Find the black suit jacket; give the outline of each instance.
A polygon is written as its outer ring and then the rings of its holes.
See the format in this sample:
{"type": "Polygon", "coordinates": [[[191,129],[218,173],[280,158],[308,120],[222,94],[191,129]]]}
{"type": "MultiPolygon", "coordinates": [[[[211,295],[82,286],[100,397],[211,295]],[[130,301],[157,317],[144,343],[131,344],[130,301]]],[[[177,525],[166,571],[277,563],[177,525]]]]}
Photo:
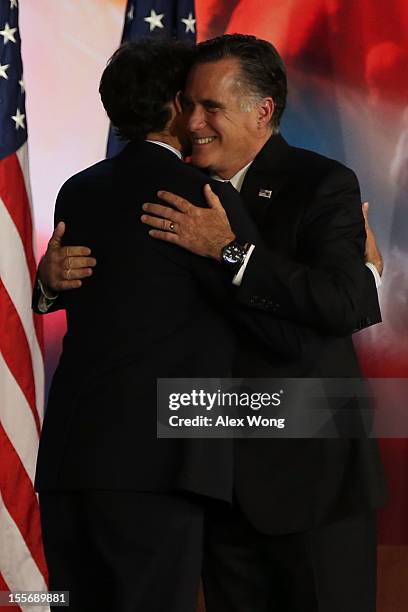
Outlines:
{"type": "MultiPolygon", "coordinates": [[[[140,220],[143,202],[157,201],[157,190],[165,188],[204,206],[203,185],[209,180],[204,174],[180,161],[172,152],[151,142],[131,143],[119,156],[99,163],[69,179],[61,189],[56,203],[55,222],[64,220],[67,225],[64,244],[88,244],[99,263],[94,273],[79,291],[64,292],[57,305],[66,309],[68,327],[59,364],[53,379],[41,438],[36,477],[36,490],[105,489],[168,490],[183,489],[227,500],[232,498],[232,443],[218,440],[172,440],[156,438],[156,378],[161,377],[214,377],[231,376],[231,367],[235,346],[234,333],[228,317],[221,311],[233,299],[231,282],[217,263],[151,238],[140,220]]],[[[219,185],[220,194],[234,217],[239,196],[231,187],[219,185]]]]}
{"type": "MultiPolygon", "coordinates": [[[[231,501],[233,485],[232,441],[156,439],[156,378],[231,377],[237,330],[247,326],[263,342],[264,318],[268,323],[267,345],[273,350],[291,354],[297,343],[297,336],[292,340],[285,323],[266,314],[235,306],[235,294],[230,273],[217,263],[151,238],[146,227],[140,222],[141,206],[145,201],[156,201],[158,189],[166,189],[180,194],[199,205],[204,205],[203,185],[210,180],[205,174],[181,162],[172,152],[152,143],[131,143],[119,156],[99,163],[69,179],[61,189],[56,203],[55,223],[64,220],[67,226],[63,244],[87,244],[98,261],[98,266],[80,290],[62,293],[52,309],[66,309],[68,327],[59,364],[52,382],[40,443],[36,479],[36,490],[111,489],[164,490],[183,489],[231,501]]],[[[229,185],[213,182],[212,187],[220,196],[236,233],[256,242],[257,232],[236,191],[229,185]]],[[[38,288],[33,295],[33,308],[38,305],[38,288]]]]}
{"type": "MultiPolygon", "coordinates": [[[[240,193],[258,226],[261,237],[249,262],[236,298],[243,308],[272,315],[285,323],[291,349],[287,354],[275,353],[257,341],[256,336],[242,329],[234,372],[237,377],[360,377],[361,373],[351,339],[352,332],[381,320],[374,277],[364,264],[365,233],[358,182],[353,172],[339,163],[309,151],[289,146],[280,135],[275,135],[268,142],[249,168],[240,193]],[[262,190],[272,191],[271,198],[261,197],[262,190]]],[[[257,528],[268,533],[281,533],[303,530],[336,518],[371,509],[384,502],[385,490],[377,442],[365,439],[335,439],[261,440],[235,441],[235,488],[239,503],[257,528]]],[[[268,324],[274,317],[266,317],[258,327],[263,327],[264,338],[268,337],[268,324]]]]}
{"type": "MultiPolygon", "coordinates": [[[[155,432],[153,380],[160,376],[228,376],[230,351],[218,310],[197,326],[201,337],[187,315],[189,302],[176,302],[179,325],[171,350],[175,351],[174,368],[169,366],[169,344],[158,311],[174,312],[172,302],[163,303],[163,294],[176,298],[188,290],[190,277],[181,275],[177,286],[160,256],[191,272],[202,288],[224,309],[238,339],[233,374],[237,376],[269,377],[302,376],[353,376],[359,373],[350,335],[355,330],[380,320],[376,288],[363,260],[365,236],[357,183],[351,172],[339,164],[312,153],[289,147],[280,136],[273,136],[251,166],[241,192],[257,225],[258,231],[232,188],[215,184],[237,235],[257,244],[239,290],[234,288],[220,266],[148,238],[137,222],[141,203],[153,199],[158,188],[170,189],[201,205],[205,177],[155,145],[132,145],[119,157],[99,164],[69,181],[57,201],[56,218],[67,221],[66,245],[81,242],[91,246],[100,266],[104,254],[107,263],[80,292],[65,293],[56,307],[66,307],[71,324],[84,315],[85,291],[90,292],[88,320],[98,321],[97,345],[97,371],[116,355],[118,364],[103,384],[83,355],[86,333],[83,325],[65,339],[62,359],[53,383],[40,449],[37,480],[38,489],[91,487],[165,489],[181,487],[226,499],[232,495],[231,443],[195,440],[192,444],[164,440],[154,441],[155,432]],[[138,431],[144,441],[130,446],[135,429],[130,426],[118,451],[124,421],[117,423],[110,408],[117,400],[132,397],[140,379],[151,382],[148,390],[142,385],[151,408],[147,421],[138,431]],[[106,328],[114,330],[120,329],[114,353],[104,339],[106,328]],[[84,370],[95,382],[78,393],[77,375],[84,370]],[[65,431],[68,420],[78,414],[78,396],[83,406],[77,430],[65,431]],[[139,335],[147,346],[152,336],[156,345],[143,362],[139,335]],[[154,326],[137,325],[141,307],[144,315],[154,319],[154,326]],[[260,188],[274,188],[271,200],[259,197],[260,188]],[[94,394],[103,395],[103,408],[91,422],[97,411],[94,394]],[[114,454],[106,454],[107,436],[114,441],[114,454]],[[154,308],[143,309],[149,295],[157,300],[154,308]],[[326,295],[330,296],[330,304],[320,311],[326,295]],[[139,277],[141,295],[133,294],[139,277]],[[189,358],[182,360],[180,350],[188,351],[189,358]],[[151,252],[160,260],[150,265],[151,252]],[[332,313],[331,306],[338,299],[342,301],[332,313]],[[133,369],[126,370],[128,352],[133,369]],[[197,351],[199,340],[208,351],[197,351]],[[95,298],[103,307],[95,313],[95,298]],[[91,284],[100,283],[99,296],[91,284]],[[137,238],[137,249],[128,237],[137,238]],[[156,360],[157,348],[164,359],[156,360]],[[92,444],[86,444],[91,431],[92,444]],[[114,437],[107,430],[116,429],[114,437]]],[[[374,506],[382,499],[382,484],[376,449],[344,441],[239,441],[235,443],[234,485],[239,501],[253,523],[264,532],[286,532],[330,519],[333,508],[341,514],[374,506]],[[321,478],[322,461],[327,461],[327,480],[321,478]],[[340,497],[339,474],[345,475],[343,493],[340,497]],[[364,483],[356,490],[355,481],[364,483]]]]}

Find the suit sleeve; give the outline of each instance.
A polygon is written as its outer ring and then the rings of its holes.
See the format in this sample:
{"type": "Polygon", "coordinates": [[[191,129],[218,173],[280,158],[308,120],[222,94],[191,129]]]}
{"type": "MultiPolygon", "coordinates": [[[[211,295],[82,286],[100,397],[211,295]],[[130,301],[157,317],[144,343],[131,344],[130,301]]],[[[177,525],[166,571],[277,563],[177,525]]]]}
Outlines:
{"type": "MultiPolygon", "coordinates": [[[[233,285],[230,272],[217,262],[193,255],[195,263],[193,270],[200,284],[204,286],[206,291],[223,311],[225,316],[233,321],[235,325],[240,331],[244,330],[261,344],[270,349],[277,355],[285,359],[299,358],[302,353],[304,347],[310,345],[316,335],[314,331],[305,325],[292,321],[284,320],[267,311],[256,309],[244,303],[237,302],[237,288],[233,285]]],[[[231,185],[213,181],[211,186],[220,199],[226,211],[233,230],[239,240],[244,242],[249,241],[259,245],[260,235],[253,221],[244,207],[241,197],[231,185]]]]}
{"type": "Polygon", "coordinates": [[[242,283],[237,292],[237,302],[252,309],[311,327],[320,332],[335,335],[345,335],[381,321],[377,292],[373,275],[364,264],[365,233],[358,182],[352,171],[340,166],[319,185],[309,206],[305,212],[297,231],[296,257],[291,259],[259,240],[246,268],[242,283]]]}
{"type": "Polygon", "coordinates": [[[34,285],[32,296],[32,308],[35,313],[41,315],[47,314],[64,308],[62,294],[58,294],[57,297],[48,303],[45,310],[41,308],[41,302],[44,298],[40,285],[39,281],[38,270],[37,273],[34,285]]]}

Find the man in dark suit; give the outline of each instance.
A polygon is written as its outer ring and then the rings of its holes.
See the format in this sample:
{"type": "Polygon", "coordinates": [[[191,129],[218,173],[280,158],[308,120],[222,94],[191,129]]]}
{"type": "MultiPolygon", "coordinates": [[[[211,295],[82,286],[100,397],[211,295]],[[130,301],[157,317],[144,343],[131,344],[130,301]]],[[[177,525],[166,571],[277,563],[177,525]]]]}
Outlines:
{"type": "MultiPolygon", "coordinates": [[[[258,338],[243,331],[234,372],[236,376],[281,377],[357,378],[361,376],[350,333],[380,320],[373,276],[362,264],[365,236],[358,182],[353,172],[339,163],[309,151],[289,146],[278,131],[286,100],[286,73],[281,59],[271,44],[248,36],[232,35],[199,44],[198,56],[188,78],[183,97],[183,106],[192,143],[192,162],[222,179],[230,181],[240,192],[261,234],[253,244],[245,235],[228,243],[230,228],[215,197],[209,211],[199,211],[189,202],[172,194],[159,194],[171,207],[149,203],[141,220],[155,228],[150,235],[231,265],[231,278],[236,286],[235,300],[247,309],[303,325],[310,332],[300,340],[297,354],[286,359],[261,346],[258,338]],[[168,233],[161,224],[173,223],[177,231],[168,233]],[[235,261],[229,262],[231,249],[235,252],[235,261]]],[[[234,463],[235,506],[208,519],[204,579],[208,612],[234,611],[369,612],[375,611],[376,555],[375,509],[384,501],[385,494],[377,445],[370,439],[235,440],[234,463]]]]}
{"type": "MultiPolygon", "coordinates": [[[[228,285],[235,284],[235,294],[227,302],[230,313],[237,309],[249,315],[249,321],[240,333],[235,370],[237,376],[291,377],[295,376],[336,377],[360,375],[352,344],[350,333],[380,320],[373,276],[363,265],[364,229],[357,182],[352,172],[334,161],[288,146],[278,133],[279,120],[285,105],[287,80],[281,60],[270,44],[247,37],[225,37],[199,46],[199,59],[191,72],[183,100],[193,144],[193,162],[230,181],[241,192],[260,230],[257,235],[240,231],[240,240],[230,243],[235,236],[215,195],[206,193],[211,205],[208,210],[192,206],[186,199],[160,193],[180,212],[158,205],[148,205],[143,220],[158,229],[152,234],[223,263],[230,269],[228,285]]],[[[207,523],[205,582],[208,610],[263,611],[355,610],[371,612],[375,596],[375,530],[373,509],[383,500],[383,490],[376,448],[362,440],[237,440],[235,444],[234,503],[232,509],[218,507],[207,523]]],[[[74,283],[70,272],[76,264],[59,249],[52,275],[50,261],[43,267],[44,279],[55,277],[58,260],[69,266],[70,277],[61,283],[74,283]]]]}
{"type": "MultiPolygon", "coordinates": [[[[126,45],[115,54],[103,74],[100,89],[102,100],[114,125],[131,142],[118,157],[100,162],[69,179],[62,187],[55,207],[55,222],[66,221],[65,243],[87,243],[98,258],[98,269],[81,290],[60,295],[58,306],[66,309],[68,328],[63,344],[63,352],[51,386],[37,464],[36,487],[39,492],[46,558],[49,565],[51,590],[70,590],[70,609],[83,612],[194,611],[201,568],[201,546],[204,499],[232,501],[232,446],[222,441],[156,439],[156,378],[230,376],[235,340],[231,322],[224,312],[231,291],[217,263],[151,239],[139,219],[142,203],[150,199],[164,186],[204,205],[203,187],[209,178],[181,161],[183,134],[175,97],[184,82],[193,51],[171,42],[149,42],[126,45]]],[[[230,203],[233,217],[240,206],[238,194],[230,187],[221,185],[222,198],[230,203]]]]}

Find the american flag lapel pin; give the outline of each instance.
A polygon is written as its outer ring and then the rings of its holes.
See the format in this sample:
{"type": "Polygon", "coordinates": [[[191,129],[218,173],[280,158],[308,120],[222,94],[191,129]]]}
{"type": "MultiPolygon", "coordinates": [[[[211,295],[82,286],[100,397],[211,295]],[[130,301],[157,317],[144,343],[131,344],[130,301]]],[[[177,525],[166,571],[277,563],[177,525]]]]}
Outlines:
{"type": "Polygon", "coordinates": [[[272,190],[263,188],[262,187],[259,191],[258,196],[261,197],[267,198],[271,198],[272,194],[272,190]]]}

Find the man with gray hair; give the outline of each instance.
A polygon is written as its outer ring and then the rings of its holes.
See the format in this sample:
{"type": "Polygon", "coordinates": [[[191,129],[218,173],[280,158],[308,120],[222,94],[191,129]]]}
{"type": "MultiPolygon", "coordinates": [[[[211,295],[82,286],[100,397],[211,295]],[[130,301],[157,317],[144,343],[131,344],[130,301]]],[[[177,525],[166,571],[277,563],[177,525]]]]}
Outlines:
{"type": "MultiPolygon", "coordinates": [[[[231,270],[231,281],[236,287],[235,301],[248,309],[307,326],[311,336],[300,339],[297,357],[285,360],[262,347],[257,337],[245,334],[235,368],[235,376],[270,377],[352,378],[361,376],[350,334],[380,320],[374,276],[363,264],[365,233],[358,182],[353,172],[339,163],[312,152],[290,146],[280,134],[279,123],[285,107],[287,90],[285,66],[273,45],[252,36],[228,35],[201,43],[182,96],[187,129],[192,142],[192,163],[209,171],[214,178],[229,181],[239,191],[261,234],[256,245],[230,236],[230,227],[217,208],[200,209],[173,194],[160,194],[160,198],[172,207],[152,203],[145,205],[142,221],[155,228],[150,235],[212,258],[231,270]],[[167,231],[167,224],[172,223],[173,231],[167,231]]],[[[305,612],[374,612],[376,604],[376,531],[375,508],[382,504],[385,496],[377,443],[368,439],[235,439],[235,506],[208,519],[204,579],[208,611],[305,612]]]]}
{"type": "MultiPolygon", "coordinates": [[[[286,104],[286,68],[273,45],[252,36],[228,35],[198,44],[198,52],[181,98],[187,128],[192,144],[192,163],[209,171],[214,179],[228,181],[239,191],[260,232],[257,239],[234,234],[220,202],[211,195],[209,209],[198,208],[183,197],[160,191],[161,204],[145,203],[142,221],[153,228],[150,235],[214,260],[230,272],[225,281],[235,286],[229,307],[264,315],[261,323],[240,332],[234,376],[273,378],[353,378],[361,375],[350,334],[381,320],[374,277],[364,264],[365,234],[358,182],[353,172],[339,163],[312,152],[292,147],[280,136],[279,123],[286,104]],[[297,337],[298,351],[285,356],[260,342],[277,320],[297,337]]],[[[375,510],[384,500],[384,486],[376,442],[364,439],[237,439],[234,443],[234,503],[207,514],[205,546],[204,581],[207,612],[373,612],[375,608],[376,537],[375,510]]],[[[66,261],[70,268],[69,284],[87,271],[87,260],[66,259],[57,242],[42,264],[43,279],[54,289],[64,288],[66,261]]],[[[373,245],[372,263],[380,262],[380,255],[373,245]]]]}

